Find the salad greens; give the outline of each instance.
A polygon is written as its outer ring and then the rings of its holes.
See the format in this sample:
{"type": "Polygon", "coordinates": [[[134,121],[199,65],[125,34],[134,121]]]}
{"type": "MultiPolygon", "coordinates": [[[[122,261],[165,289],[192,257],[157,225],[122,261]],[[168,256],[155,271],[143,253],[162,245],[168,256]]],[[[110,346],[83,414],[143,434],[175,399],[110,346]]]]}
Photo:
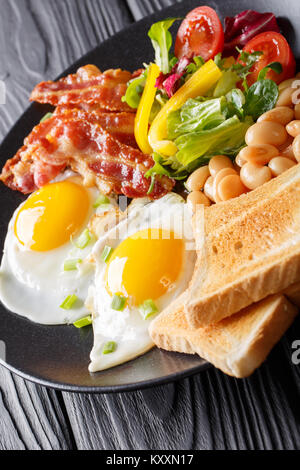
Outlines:
{"type": "Polygon", "coordinates": [[[148,33],[153,45],[155,52],[155,63],[159,66],[162,73],[166,74],[170,72],[170,58],[169,54],[172,44],[172,36],[169,30],[175,21],[180,18],[170,18],[163,21],[160,21],[152,25],[148,33]]]}
{"type": "Polygon", "coordinates": [[[230,156],[235,156],[244,145],[245,134],[249,127],[253,124],[253,120],[249,117],[243,123],[236,115],[230,118],[225,120],[217,126],[209,129],[193,132],[189,134],[185,134],[176,139],[175,142],[179,149],[179,151],[176,155],[177,160],[185,167],[201,157],[206,157],[218,154],[224,154],[230,156]]]}
{"type": "MultiPolygon", "coordinates": [[[[266,78],[268,70],[272,70],[279,74],[283,71],[280,63],[273,62],[259,72],[257,81],[249,87],[247,78],[256,62],[260,59],[262,52],[258,51],[249,53],[236,48],[240,58],[230,65],[220,52],[213,59],[222,72],[222,76],[216,85],[208,92],[206,96],[189,99],[179,110],[169,113],[167,121],[167,139],[174,142],[178,149],[176,154],[168,157],[154,152],[153,157],[155,163],[154,167],[147,172],[146,176],[152,178],[151,190],[156,175],[165,175],[180,180],[184,179],[193,171],[200,166],[206,164],[213,155],[222,154],[234,158],[239,151],[245,144],[245,135],[247,130],[260,115],[274,107],[278,98],[278,86],[274,81],[266,78]]],[[[172,36],[169,30],[173,24],[179,18],[171,18],[153,24],[148,34],[152,42],[155,52],[155,62],[160,67],[161,73],[160,80],[156,83],[157,91],[155,100],[152,110],[150,122],[165,104],[170,96],[166,90],[168,80],[174,79],[178,80],[178,86],[184,83],[206,63],[200,55],[189,59],[179,60],[170,54],[172,43],[172,36]]],[[[123,101],[127,102],[134,109],[138,108],[148,74],[148,65],[140,76],[130,81],[123,101]]]]}
{"type": "Polygon", "coordinates": [[[246,100],[244,108],[245,110],[245,114],[252,116],[255,121],[259,116],[268,111],[274,108],[278,98],[279,94],[278,87],[274,81],[266,79],[256,81],[250,88],[246,96],[246,100]]]}
{"type": "Polygon", "coordinates": [[[147,77],[148,69],[144,70],[140,76],[128,82],[127,87],[126,93],[122,98],[122,102],[126,102],[131,108],[136,109],[137,109],[144,89],[147,77]]]}
{"type": "MultiPolygon", "coordinates": [[[[177,179],[183,179],[192,171],[196,168],[206,163],[210,157],[216,154],[223,154],[234,157],[244,145],[244,140],[247,129],[253,124],[253,120],[250,115],[242,121],[236,114],[232,115],[232,103],[224,97],[208,99],[202,97],[195,99],[189,99],[180,109],[169,114],[167,123],[168,135],[168,140],[173,140],[178,148],[178,152],[172,157],[165,157],[158,154],[154,154],[155,166],[148,172],[147,176],[151,176],[154,174],[167,175],[177,179]]],[[[235,94],[240,98],[240,103],[242,103],[242,98],[239,94],[240,90],[235,94]]]]}
{"type": "Polygon", "coordinates": [[[194,99],[189,99],[180,110],[170,113],[167,123],[168,131],[168,140],[174,140],[182,135],[193,132],[210,129],[215,127],[222,123],[226,119],[223,112],[226,100],[223,96],[223,98],[214,99],[206,101],[202,98],[194,99]]]}

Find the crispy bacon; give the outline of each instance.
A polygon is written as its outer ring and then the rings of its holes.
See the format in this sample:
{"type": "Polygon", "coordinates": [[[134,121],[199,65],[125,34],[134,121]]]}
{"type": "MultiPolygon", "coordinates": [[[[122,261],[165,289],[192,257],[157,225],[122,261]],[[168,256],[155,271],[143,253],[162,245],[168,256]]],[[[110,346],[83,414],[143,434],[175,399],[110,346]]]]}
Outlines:
{"type": "MultiPolygon", "coordinates": [[[[150,188],[151,179],[145,177],[145,173],[154,165],[151,156],[145,155],[139,151],[120,142],[108,132],[87,113],[81,110],[70,110],[70,111],[53,117],[35,127],[31,134],[24,140],[24,146],[13,159],[7,162],[0,178],[6,185],[25,193],[31,192],[50,181],[65,168],[69,167],[82,175],[87,184],[96,184],[103,193],[115,192],[133,198],[146,196],[150,188]]],[[[174,181],[167,177],[156,177],[150,197],[156,199],[171,191],[174,185],[174,181]]]]}
{"type": "Polygon", "coordinates": [[[126,112],[118,113],[110,113],[103,111],[99,105],[80,105],[72,106],[58,106],[55,111],[55,115],[67,114],[71,117],[75,117],[81,119],[86,119],[86,113],[89,112],[89,121],[91,122],[98,123],[105,130],[121,142],[132,147],[138,148],[134,134],[134,128],[135,114],[126,112]]]}
{"type": "Polygon", "coordinates": [[[108,70],[103,73],[94,65],[89,65],[79,68],[77,73],[63,78],[56,82],[50,81],[40,83],[36,86],[31,95],[31,101],[51,104],[55,106],[62,105],[76,105],[79,103],[85,103],[95,105],[100,105],[102,109],[108,111],[121,112],[125,111],[130,112],[134,111],[125,103],[123,103],[121,99],[125,94],[127,87],[127,82],[132,78],[132,74],[128,71],[116,70],[108,70]]]}

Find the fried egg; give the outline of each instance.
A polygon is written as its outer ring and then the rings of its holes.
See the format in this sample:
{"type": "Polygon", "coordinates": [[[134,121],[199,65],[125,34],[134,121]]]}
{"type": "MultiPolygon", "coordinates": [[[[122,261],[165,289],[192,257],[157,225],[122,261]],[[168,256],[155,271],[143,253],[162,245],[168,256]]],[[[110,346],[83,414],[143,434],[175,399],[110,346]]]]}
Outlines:
{"type": "Polygon", "coordinates": [[[190,209],[179,195],[172,193],[159,200],[149,203],[141,201],[129,212],[128,217],[100,238],[94,246],[93,252],[96,268],[94,284],[90,287],[86,306],[93,314],[94,343],[89,370],[94,372],[106,369],[128,361],[144,353],[153,347],[148,331],[151,320],[186,289],[194,270],[195,256],[190,209]],[[145,315],[147,305],[149,316],[145,315]]]}
{"type": "Polygon", "coordinates": [[[6,239],[0,273],[0,300],[10,310],[35,322],[48,325],[72,323],[88,314],[85,303],[89,287],[93,280],[94,274],[93,266],[89,261],[89,256],[92,250],[94,242],[91,235],[86,228],[89,221],[95,211],[94,205],[100,192],[95,188],[85,189],[80,178],[70,172],[66,173],[56,180],[32,194],[15,212],[10,222],[6,239]],[[76,300],[69,309],[63,308],[64,301],[70,296],[76,296],[76,300]],[[66,270],[66,262],[73,263],[71,270],[66,270]]]}

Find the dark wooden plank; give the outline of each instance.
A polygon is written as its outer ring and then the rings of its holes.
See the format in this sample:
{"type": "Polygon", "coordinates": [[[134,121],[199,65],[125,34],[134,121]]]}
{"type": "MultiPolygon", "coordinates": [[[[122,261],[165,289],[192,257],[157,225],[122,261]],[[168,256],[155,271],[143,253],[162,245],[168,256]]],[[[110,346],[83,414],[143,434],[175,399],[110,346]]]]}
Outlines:
{"type": "Polygon", "coordinates": [[[7,88],[7,104],[0,106],[0,134],[2,138],[28,105],[28,97],[35,84],[42,80],[54,78],[75,61],[102,41],[130,23],[132,18],[124,0],[36,0],[1,0],[0,31],[0,44],[2,55],[0,66],[0,79],[4,80],[7,88]]]}
{"type": "Polygon", "coordinates": [[[210,450],[238,449],[242,450],[257,449],[300,449],[299,367],[291,364],[291,345],[299,333],[299,320],[285,338],[274,350],[265,364],[249,379],[239,380],[229,377],[214,369],[176,383],[139,392],[106,396],[96,396],[63,394],[77,444],[80,449],[124,449],[189,450],[193,449],[210,450]]]}
{"type": "Polygon", "coordinates": [[[68,428],[68,418],[64,414],[64,409],[59,401],[60,395],[52,390],[37,386],[20,378],[1,367],[0,370],[0,382],[1,386],[0,403],[0,449],[6,450],[21,449],[39,450],[40,449],[54,449],[59,450],[70,449],[74,448],[72,432],[68,428]]]}
{"type": "Polygon", "coordinates": [[[150,14],[172,5],[183,0],[126,0],[129,7],[133,16],[136,21],[150,14]]]}

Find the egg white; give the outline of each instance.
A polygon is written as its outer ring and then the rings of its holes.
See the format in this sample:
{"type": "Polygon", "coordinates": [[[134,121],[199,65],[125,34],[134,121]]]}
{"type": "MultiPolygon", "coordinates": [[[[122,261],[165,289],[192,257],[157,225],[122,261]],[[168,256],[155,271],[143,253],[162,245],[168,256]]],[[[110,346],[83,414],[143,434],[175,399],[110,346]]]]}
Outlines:
{"type": "MultiPolygon", "coordinates": [[[[0,272],[0,300],[9,310],[40,324],[52,325],[57,324],[69,324],[89,314],[84,304],[87,297],[89,287],[93,281],[94,273],[94,268],[89,259],[94,243],[93,241],[83,250],[76,248],[71,241],[53,250],[46,252],[38,252],[26,248],[19,242],[14,233],[14,226],[17,215],[24,202],[16,210],[9,224],[8,231],[5,242],[4,251],[0,272]],[[71,310],[65,310],[59,307],[67,296],[75,293],[79,299],[71,310]],[[78,270],[70,271],[64,271],[64,262],[69,259],[82,259],[83,263],[79,265],[78,270]]],[[[81,229],[84,230],[89,220],[95,212],[93,205],[99,194],[97,188],[89,188],[90,201],[90,207],[85,224],[81,229]]],[[[63,181],[75,177],[71,172],[67,172],[54,181],[63,181]]]]}
{"type": "Polygon", "coordinates": [[[122,312],[112,310],[111,305],[112,298],[106,290],[104,277],[107,265],[100,259],[104,246],[108,245],[115,249],[123,241],[141,230],[150,228],[155,229],[162,229],[173,231],[185,241],[186,245],[184,256],[182,272],[173,289],[155,302],[160,312],[187,288],[193,272],[195,261],[194,243],[191,219],[191,213],[181,197],[176,194],[172,193],[157,201],[147,204],[147,201],[141,201],[132,208],[127,218],[100,238],[93,248],[93,255],[96,265],[94,284],[90,287],[88,299],[86,303],[88,309],[92,311],[93,315],[94,345],[90,356],[91,360],[89,367],[90,372],[95,372],[103,370],[119,365],[139,356],[148,351],[154,346],[148,331],[152,318],[144,320],[137,308],[128,304],[122,312]],[[104,355],[102,351],[105,344],[110,341],[117,342],[117,349],[112,353],[104,355]]]}

